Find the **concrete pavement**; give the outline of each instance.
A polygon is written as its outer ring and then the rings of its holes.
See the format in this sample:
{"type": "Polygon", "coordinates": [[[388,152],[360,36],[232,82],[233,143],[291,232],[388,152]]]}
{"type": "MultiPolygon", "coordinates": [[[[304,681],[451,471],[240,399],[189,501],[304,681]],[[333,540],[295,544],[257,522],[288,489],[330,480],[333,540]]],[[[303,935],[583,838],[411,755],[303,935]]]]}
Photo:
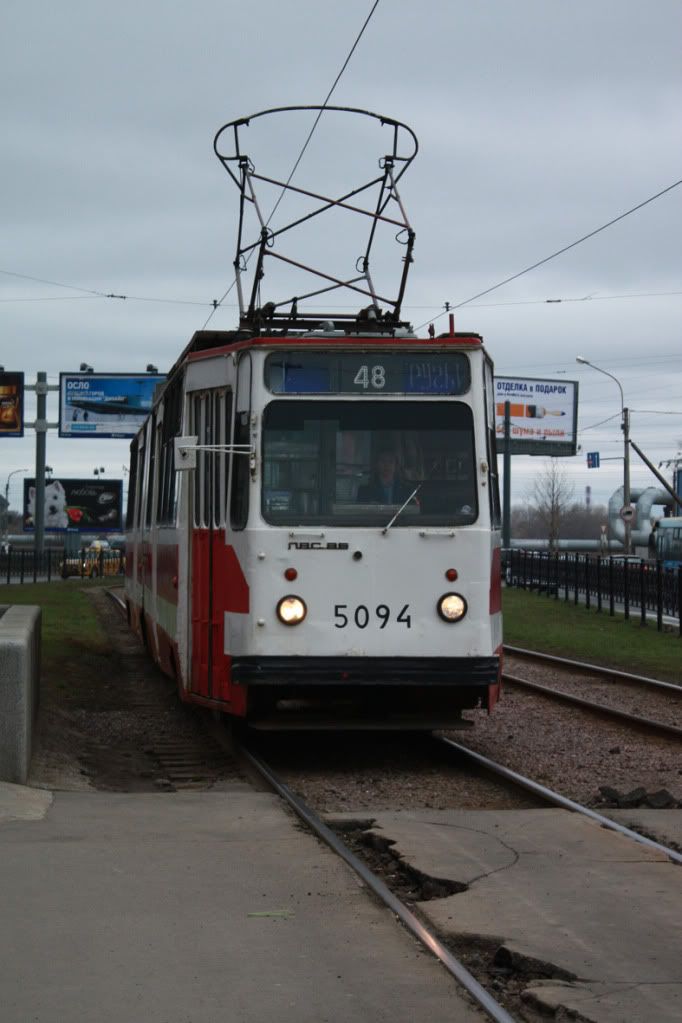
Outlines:
{"type": "Polygon", "coordinates": [[[419,947],[367,893],[350,870],[290,817],[276,797],[235,784],[222,791],[130,795],[92,792],[47,793],[15,786],[0,786],[0,1016],[3,1023],[276,1023],[406,1023],[425,1018],[431,1023],[474,1023],[482,1018],[439,964],[419,947]]]}
{"type": "MultiPolygon", "coordinates": [[[[363,812],[363,818],[374,818],[373,832],[396,842],[394,849],[409,864],[427,875],[468,884],[467,891],[421,904],[421,909],[444,934],[485,938],[527,961],[552,965],[565,980],[532,980],[528,984],[523,998],[545,1012],[579,1013],[581,1019],[604,1023],[676,1023],[682,1016],[682,869],[656,851],[603,828],[591,820],[556,808],[514,811],[465,811],[363,812]]],[[[682,840],[682,811],[635,811],[618,811],[620,822],[638,824],[664,841],[682,840]]]]}

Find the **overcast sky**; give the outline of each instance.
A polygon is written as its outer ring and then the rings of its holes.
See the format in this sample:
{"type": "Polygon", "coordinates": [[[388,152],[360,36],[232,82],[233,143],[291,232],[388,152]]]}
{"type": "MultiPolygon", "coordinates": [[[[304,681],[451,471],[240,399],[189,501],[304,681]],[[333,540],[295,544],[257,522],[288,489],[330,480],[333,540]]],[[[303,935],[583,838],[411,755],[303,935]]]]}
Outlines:
{"type": "MultiPolygon", "coordinates": [[[[137,1],[4,0],[0,17],[1,139],[0,362],[8,370],[47,371],[51,383],[86,360],[98,371],[143,371],[149,361],[165,372],[229,286],[234,252],[238,193],[212,152],[213,138],[221,124],[272,106],[322,103],[372,6],[372,0],[253,0],[137,1]],[[27,279],[19,275],[130,297],[111,300],[27,279]]],[[[416,325],[534,263],[681,179],[682,5],[678,0],[594,0],[550,1],[381,0],[330,102],[372,110],[408,123],[419,137],[420,153],[400,185],[417,241],[403,312],[416,325]]],[[[582,245],[456,312],[456,327],[482,333],[499,374],[580,380],[580,455],[565,461],[579,499],[590,483],[594,501],[605,501],[622,481],[622,461],[587,471],[584,452],[599,451],[603,459],[622,453],[617,384],[574,360],[581,353],[619,378],[632,414],[631,435],[655,463],[682,450],[682,254],[682,185],[582,245]]],[[[364,128],[347,117],[316,133],[294,182],[322,193],[344,184],[340,154],[367,155],[363,173],[373,176],[377,159],[364,128]]],[[[128,456],[128,441],[61,440],[50,431],[46,458],[58,476],[91,476],[96,465],[119,478],[128,456]]],[[[313,121],[309,119],[260,139],[258,170],[288,174],[313,121]]],[[[34,465],[34,432],[19,440],[0,440],[0,489],[9,472],[34,465]]],[[[310,252],[359,250],[345,218],[310,241],[310,252]]],[[[513,499],[521,501],[542,461],[516,457],[513,464],[513,499]]],[[[237,326],[233,291],[210,322],[218,330],[237,326]]],[[[632,485],[640,488],[656,482],[633,453],[632,485]]],[[[264,286],[264,298],[285,297],[274,266],[264,286]]],[[[384,268],[395,291],[399,264],[391,252],[384,268]]],[[[18,505],[21,474],[12,480],[12,505],[18,505]]],[[[49,419],[57,419],[57,396],[49,396],[49,419]]]]}

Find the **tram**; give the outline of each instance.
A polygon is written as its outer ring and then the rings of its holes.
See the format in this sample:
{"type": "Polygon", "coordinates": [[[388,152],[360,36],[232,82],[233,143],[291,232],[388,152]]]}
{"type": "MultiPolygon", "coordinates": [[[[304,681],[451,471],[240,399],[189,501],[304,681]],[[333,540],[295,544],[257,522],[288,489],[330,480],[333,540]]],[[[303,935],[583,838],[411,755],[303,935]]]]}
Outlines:
{"type": "MultiPolygon", "coordinates": [[[[258,728],[433,728],[463,726],[462,710],[478,707],[491,711],[500,694],[502,647],[499,496],[496,465],[493,366],[479,334],[448,331],[419,337],[398,315],[398,302],[382,313],[366,266],[363,281],[373,302],[357,314],[321,318],[300,312],[296,298],[285,311],[275,303],[258,306],[256,285],[236,331],[198,330],[156,394],[152,412],[132,442],[127,520],[126,602],[129,621],[163,671],[175,679],[181,698],[241,719],[258,728]]],[[[389,159],[389,188],[395,197],[395,147],[389,159]]],[[[264,232],[258,263],[270,254],[270,240],[264,232]]],[[[242,174],[257,177],[250,163],[241,160],[242,174]]]]}
{"type": "Polygon", "coordinates": [[[682,516],[673,516],[675,517],[661,518],[657,523],[654,533],[656,552],[656,558],[661,561],[665,569],[678,569],[682,563],[682,516]]]}

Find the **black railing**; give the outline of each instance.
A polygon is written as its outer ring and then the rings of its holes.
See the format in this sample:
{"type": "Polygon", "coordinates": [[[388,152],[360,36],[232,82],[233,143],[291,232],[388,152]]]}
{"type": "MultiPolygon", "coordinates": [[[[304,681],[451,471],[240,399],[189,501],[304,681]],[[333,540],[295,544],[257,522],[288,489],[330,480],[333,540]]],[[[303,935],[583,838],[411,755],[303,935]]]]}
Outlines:
{"type": "Polygon", "coordinates": [[[647,611],[655,611],[657,628],[662,632],[664,615],[679,619],[679,632],[682,637],[682,619],[679,612],[682,602],[682,567],[665,569],[661,561],[539,551],[514,550],[506,551],[505,574],[507,584],[544,593],[557,600],[583,602],[588,609],[596,602],[596,610],[601,613],[607,605],[609,616],[622,612],[627,620],[635,610],[643,627],[647,625],[647,611]]]}
{"type": "Polygon", "coordinates": [[[42,552],[37,552],[29,548],[11,548],[7,551],[0,552],[0,585],[13,583],[50,582],[71,577],[92,578],[121,574],[125,571],[125,559],[122,551],[107,549],[92,550],[84,549],[67,554],[61,549],[47,549],[42,552]]]}

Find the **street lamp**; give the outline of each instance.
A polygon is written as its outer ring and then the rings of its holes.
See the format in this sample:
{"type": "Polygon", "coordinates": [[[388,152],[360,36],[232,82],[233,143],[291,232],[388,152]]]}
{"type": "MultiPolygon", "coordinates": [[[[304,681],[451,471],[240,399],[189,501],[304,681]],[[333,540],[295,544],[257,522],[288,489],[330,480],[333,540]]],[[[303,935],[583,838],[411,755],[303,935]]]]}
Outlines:
{"type": "Polygon", "coordinates": [[[621,403],[621,427],[624,439],[624,463],[623,504],[622,515],[625,529],[624,548],[625,555],[629,555],[631,551],[631,520],[633,512],[631,507],[630,484],[629,435],[629,409],[625,407],[623,389],[620,382],[614,375],[599,367],[582,356],[576,356],[576,362],[586,365],[607,376],[615,382],[619,388],[621,403]]]}
{"type": "Polygon", "coordinates": [[[9,495],[10,481],[12,476],[18,473],[25,473],[29,471],[26,469],[18,469],[9,473],[7,477],[5,488],[4,526],[4,535],[6,542],[8,537],[9,517],[9,495]]]}

